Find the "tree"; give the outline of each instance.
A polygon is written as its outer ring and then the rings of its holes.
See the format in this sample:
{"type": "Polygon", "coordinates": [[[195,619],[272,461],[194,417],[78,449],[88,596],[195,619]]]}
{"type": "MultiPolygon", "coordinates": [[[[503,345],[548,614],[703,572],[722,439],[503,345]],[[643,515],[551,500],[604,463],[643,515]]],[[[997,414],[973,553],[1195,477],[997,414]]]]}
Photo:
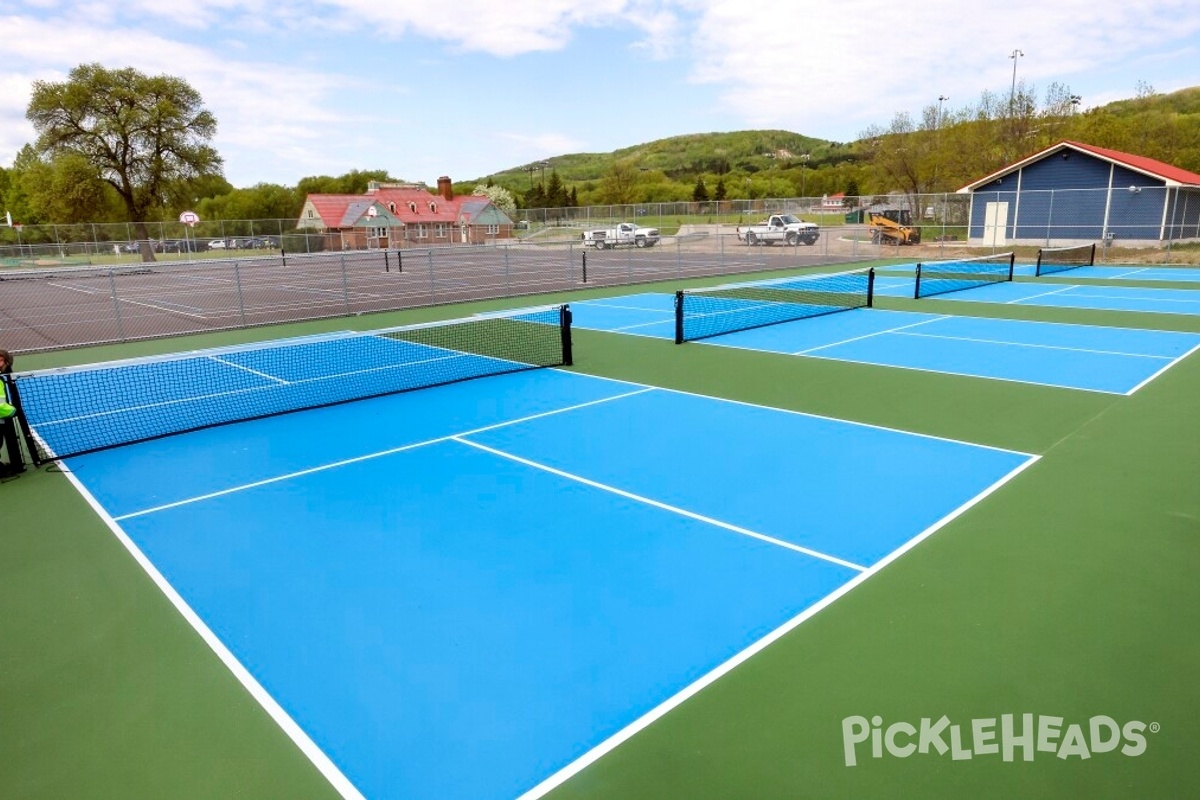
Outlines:
{"type": "Polygon", "coordinates": [[[603,203],[618,205],[627,205],[639,201],[638,191],[639,171],[632,159],[624,159],[614,162],[601,180],[600,191],[600,198],[603,203]]]}
{"type": "Polygon", "coordinates": [[[501,211],[510,217],[514,217],[516,210],[516,200],[510,191],[503,187],[490,183],[477,185],[472,192],[472,196],[481,196],[486,197],[501,211]]]}
{"type": "Polygon", "coordinates": [[[713,199],[719,202],[725,200],[727,197],[727,190],[723,180],[723,178],[719,178],[716,186],[714,190],[713,199]]]}
{"type": "Polygon", "coordinates": [[[692,194],[692,198],[693,202],[706,202],[709,198],[709,194],[705,183],[702,176],[698,176],[692,194]]]}
{"type": "MultiPolygon", "coordinates": [[[[96,170],[99,177],[116,191],[143,241],[149,239],[145,223],[153,211],[161,208],[172,185],[220,170],[222,160],[210,143],[216,131],[216,118],[203,107],[200,94],[182,79],[164,75],[149,77],[131,68],[109,70],[98,64],[74,67],[66,82],[35,81],[26,115],[38,133],[37,152],[53,159],[70,155],[79,156],[96,170]]],[[[154,260],[148,244],[143,244],[143,259],[154,260]]]]}
{"type": "Polygon", "coordinates": [[[545,191],[545,196],[544,203],[546,208],[561,208],[568,206],[568,195],[565,187],[557,171],[552,169],[545,191]]]}

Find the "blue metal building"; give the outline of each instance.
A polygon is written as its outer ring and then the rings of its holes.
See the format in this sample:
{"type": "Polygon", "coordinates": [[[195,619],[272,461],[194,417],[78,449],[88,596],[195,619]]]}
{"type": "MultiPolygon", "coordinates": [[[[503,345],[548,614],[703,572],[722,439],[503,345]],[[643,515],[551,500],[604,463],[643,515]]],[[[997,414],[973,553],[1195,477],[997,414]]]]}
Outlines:
{"type": "Polygon", "coordinates": [[[959,189],[958,193],[971,195],[968,238],[971,243],[988,245],[1033,244],[1045,246],[1117,240],[1124,244],[1148,244],[1200,238],[1200,175],[1153,159],[1071,141],[1062,141],[959,189]]]}

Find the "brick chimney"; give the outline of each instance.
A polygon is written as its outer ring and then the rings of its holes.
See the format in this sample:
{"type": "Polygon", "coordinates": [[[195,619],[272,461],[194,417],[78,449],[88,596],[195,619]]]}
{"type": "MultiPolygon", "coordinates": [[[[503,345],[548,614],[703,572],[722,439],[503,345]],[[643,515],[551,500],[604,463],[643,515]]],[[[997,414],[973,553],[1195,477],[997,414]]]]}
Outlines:
{"type": "Polygon", "coordinates": [[[437,181],[438,193],[447,201],[451,201],[454,197],[451,179],[447,176],[440,176],[437,181]]]}

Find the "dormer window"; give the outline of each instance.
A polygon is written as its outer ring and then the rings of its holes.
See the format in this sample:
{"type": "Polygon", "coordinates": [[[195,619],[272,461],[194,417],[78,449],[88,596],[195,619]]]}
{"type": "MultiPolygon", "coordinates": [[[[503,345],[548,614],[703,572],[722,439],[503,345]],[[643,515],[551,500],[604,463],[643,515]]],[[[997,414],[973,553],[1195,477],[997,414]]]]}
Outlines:
{"type": "Polygon", "coordinates": [[[409,209],[411,213],[416,213],[417,210],[416,203],[411,201],[408,204],[409,209]]]}
{"type": "Polygon", "coordinates": [[[436,214],[436,203],[430,200],[429,204],[429,208],[431,212],[435,212],[436,214]]]}
{"type": "Polygon", "coordinates": [[[388,206],[389,210],[392,214],[395,214],[396,210],[396,205],[394,202],[390,202],[388,206]]]}

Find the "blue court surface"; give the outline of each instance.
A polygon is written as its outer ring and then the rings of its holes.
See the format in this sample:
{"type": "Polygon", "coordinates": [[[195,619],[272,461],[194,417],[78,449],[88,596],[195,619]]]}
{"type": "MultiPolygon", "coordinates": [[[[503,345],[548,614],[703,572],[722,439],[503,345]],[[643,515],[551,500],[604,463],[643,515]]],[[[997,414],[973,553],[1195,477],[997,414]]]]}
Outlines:
{"type": "MultiPolygon", "coordinates": [[[[1151,288],[1053,283],[1048,281],[1023,281],[994,283],[938,296],[934,299],[1007,304],[1018,304],[1055,307],[1194,315],[1200,314],[1200,289],[1151,288]]],[[[912,297],[913,281],[905,278],[883,277],[876,281],[876,293],[883,296],[912,297]]]]}
{"type": "MultiPolygon", "coordinates": [[[[1179,360],[1200,347],[1199,334],[865,309],[855,310],[735,332],[701,341],[707,344],[1110,393],[1131,394],[1179,360]]],[[[673,296],[664,294],[642,294],[573,303],[574,327],[674,339],[673,296]]],[[[954,297],[985,291],[977,289],[948,295],[954,297]]],[[[1028,285],[1004,283],[1000,286],[1028,285]]]]}
{"type": "MultiPolygon", "coordinates": [[[[1200,269],[1185,267],[1162,267],[1139,265],[1110,265],[1108,266],[1087,266],[1056,273],[1046,277],[1058,276],[1065,279],[1073,277],[1108,280],[1134,280],[1176,282],[1200,282],[1200,269]]],[[[893,265],[877,268],[877,272],[883,275],[914,274],[916,265],[915,263],[893,265]]],[[[1014,276],[1035,277],[1035,265],[1018,263],[1014,267],[1014,276]]]]}
{"type": "Polygon", "coordinates": [[[192,432],[67,459],[72,476],[135,557],[237,677],[346,797],[536,798],[846,592],[1036,461],[1027,454],[552,370],[494,377],[192,432]]]}

